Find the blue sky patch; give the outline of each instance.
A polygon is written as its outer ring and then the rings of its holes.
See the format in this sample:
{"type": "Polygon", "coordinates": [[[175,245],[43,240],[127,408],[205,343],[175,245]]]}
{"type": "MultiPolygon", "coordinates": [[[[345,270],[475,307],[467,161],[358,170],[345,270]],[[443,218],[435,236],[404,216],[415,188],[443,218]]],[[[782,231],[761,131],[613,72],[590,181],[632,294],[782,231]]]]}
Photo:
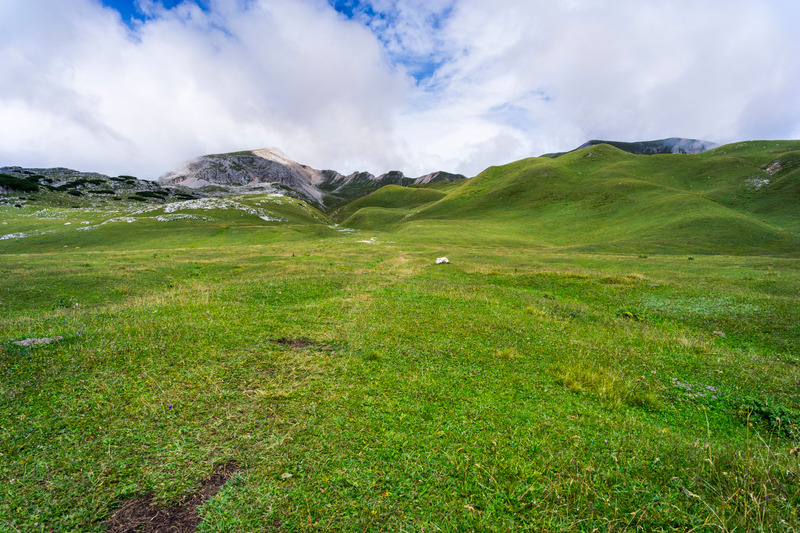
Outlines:
{"type": "Polygon", "coordinates": [[[426,58],[409,58],[404,63],[404,65],[408,71],[408,72],[417,82],[421,82],[432,77],[441,66],[445,64],[445,61],[441,59],[433,57],[426,58]]]}
{"type": "MultiPolygon", "coordinates": [[[[139,5],[139,0],[101,0],[102,4],[116,10],[120,13],[122,19],[126,24],[131,25],[136,21],[143,21],[148,18],[139,5]]],[[[156,3],[163,5],[166,9],[171,9],[184,2],[184,0],[156,0],[156,3]]],[[[205,10],[207,9],[203,0],[195,3],[205,10]]]]}
{"type": "Polygon", "coordinates": [[[367,0],[328,0],[330,5],[340,14],[369,28],[384,47],[392,64],[402,66],[419,84],[431,78],[446,61],[443,51],[437,45],[436,35],[444,26],[453,13],[453,3],[442,10],[428,12],[413,22],[411,28],[419,32],[425,41],[430,41],[429,49],[422,51],[413,49],[418,43],[407,43],[409,26],[403,26],[409,21],[404,19],[405,13],[395,5],[389,3],[386,10],[380,12],[367,0]]]}
{"type": "Polygon", "coordinates": [[[376,16],[376,13],[371,5],[367,2],[363,2],[359,0],[330,0],[330,3],[336,11],[350,19],[359,18],[360,15],[364,15],[367,17],[372,18],[376,16]]]}

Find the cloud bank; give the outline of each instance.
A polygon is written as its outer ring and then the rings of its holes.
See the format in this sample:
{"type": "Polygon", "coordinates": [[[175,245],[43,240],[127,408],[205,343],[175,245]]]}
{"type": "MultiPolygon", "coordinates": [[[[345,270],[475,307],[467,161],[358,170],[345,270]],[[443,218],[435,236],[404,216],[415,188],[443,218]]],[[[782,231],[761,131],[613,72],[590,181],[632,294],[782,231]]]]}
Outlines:
{"type": "Polygon", "coordinates": [[[494,6],[482,0],[334,0],[186,0],[169,8],[154,0],[138,0],[138,18],[124,19],[109,0],[5,0],[0,9],[0,165],[57,166],[153,178],[189,158],[203,154],[276,146],[295,159],[318,168],[380,172],[398,168],[413,176],[440,169],[474,175],[488,166],[551,151],[570,149],[591,138],[638,140],[680,136],[723,142],[746,139],[800,137],[800,40],[794,26],[800,19],[800,6],[792,0],[677,0],[673,2],[577,0],[507,0],[494,6]]]}

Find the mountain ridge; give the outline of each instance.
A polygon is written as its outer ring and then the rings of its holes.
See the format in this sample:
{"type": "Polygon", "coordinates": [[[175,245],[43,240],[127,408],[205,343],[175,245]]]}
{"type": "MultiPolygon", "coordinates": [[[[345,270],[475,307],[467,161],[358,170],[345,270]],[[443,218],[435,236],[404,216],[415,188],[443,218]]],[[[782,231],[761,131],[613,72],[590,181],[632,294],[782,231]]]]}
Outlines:
{"type": "Polygon", "coordinates": [[[557,158],[570,153],[601,144],[607,144],[626,152],[636,155],[681,154],[692,154],[704,152],[719,146],[718,144],[708,141],[684,138],[673,137],[659,140],[626,142],[621,141],[599,140],[589,140],[578,147],[572,150],[565,152],[559,152],[544,154],[541,157],[557,158]]]}
{"type": "MultiPolygon", "coordinates": [[[[157,232],[141,238],[150,243],[158,235],[177,240],[162,224],[198,224],[213,233],[211,226],[227,218],[240,231],[263,236],[259,231],[288,223],[295,231],[326,235],[357,230],[390,232],[452,245],[480,243],[505,243],[588,251],[633,251],[640,253],[796,254],[800,248],[800,141],[751,141],[724,145],[705,152],[674,157],[631,154],[604,142],[557,158],[533,157],[486,169],[474,178],[446,181],[451,175],[436,172],[413,180],[396,171],[377,177],[365,172],[344,176],[334,171],[318,171],[271,153],[277,161],[256,158],[260,164],[273,165],[284,174],[285,183],[261,182],[239,167],[242,185],[208,186],[193,189],[123,176],[113,177],[64,169],[0,168],[0,207],[6,214],[1,242],[36,235],[46,246],[59,246],[67,231],[52,218],[54,212],[86,213],[79,218],[68,214],[64,223],[79,236],[91,228],[95,245],[102,245],[104,231],[109,230],[108,238],[119,239],[113,224],[132,223],[148,216],[157,232]],[[330,206],[326,213],[313,207],[289,187],[298,175],[330,206]],[[334,209],[329,192],[340,195],[332,198],[344,203],[334,209]],[[108,218],[100,221],[94,213],[108,212],[108,218]],[[84,229],[72,224],[90,224],[84,229]]],[[[242,160],[226,155],[220,158],[223,170],[242,160]]],[[[77,236],[74,242],[83,247],[90,242],[77,236]]],[[[239,152],[239,156],[255,158],[252,152],[239,152]]]]}
{"type": "Polygon", "coordinates": [[[249,151],[204,155],[182,163],[179,167],[160,176],[157,181],[162,185],[180,185],[192,188],[200,188],[210,186],[229,186],[253,190],[279,188],[287,192],[293,192],[298,198],[324,210],[329,210],[366,195],[387,185],[422,185],[444,180],[450,181],[466,179],[463,175],[440,171],[430,173],[414,178],[407,177],[403,172],[395,170],[376,176],[368,172],[354,172],[344,175],[332,169],[318,170],[293,160],[277,148],[272,147],[249,151]]]}

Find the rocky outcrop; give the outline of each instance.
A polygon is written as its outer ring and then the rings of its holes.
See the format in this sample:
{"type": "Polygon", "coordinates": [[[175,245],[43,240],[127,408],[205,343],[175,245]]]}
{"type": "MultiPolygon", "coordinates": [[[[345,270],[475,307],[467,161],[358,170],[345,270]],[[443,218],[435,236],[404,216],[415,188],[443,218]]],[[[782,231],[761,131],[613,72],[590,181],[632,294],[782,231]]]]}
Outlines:
{"type": "MultiPolygon", "coordinates": [[[[96,200],[112,200],[116,201],[129,200],[144,202],[165,202],[171,199],[184,200],[196,198],[203,195],[191,190],[176,187],[164,188],[154,181],[139,179],[133,176],[124,175],[113,177],[94,172],[83,172],[61,167],[51,168],[24,168],[16,166],[0,167],[0,194],[47,192],[54,193],[62,192],[74,198],[81,197],[96,200]]],[[[5,200],[0,200],[1,205],[5,200]]]]}
{"type": "Polygon", "coordinates": [[[201,156],[186,162],[178,168],[159,177],[158,181],[163,185],[182,185],[187,187],[196,188],[212,185],[231,187],[250,187],[261,184],[274,184],[293,191],[302,199],[314,204],[321,204],[322,194],[313,184],[322,180],[321,172],[299,164],[291,160],[275,148],[248,152],[242,152],[201,156]]]}
{"type": "Polygon", "coordinates": [[[454,174],[447,172],[439,171],[416,178],[414,184],[428,184],[441,181],[455,181],[460,180],[466,178],[460,174],[454,174]]]}
{"type": "Polygon", "coordinates": [[[196,188],[212,185],[237,188],[277,187],[289,194],[323,209],[329,209],[351,201],[390,184],[405,186],[416,184],[427,184],[437,181],[466,179],[463,175],[444,172],[436,172],[416,178],[409,178],[399,171],[392,171],[376,176],[368,172],[355,172],[345,176],[334,170],[317,170],[293,161],[275,147],[253,151],[201,156],[185,163],[178,168],[161,176],[158,181],[163,185],[180,185],[196,188]]]}

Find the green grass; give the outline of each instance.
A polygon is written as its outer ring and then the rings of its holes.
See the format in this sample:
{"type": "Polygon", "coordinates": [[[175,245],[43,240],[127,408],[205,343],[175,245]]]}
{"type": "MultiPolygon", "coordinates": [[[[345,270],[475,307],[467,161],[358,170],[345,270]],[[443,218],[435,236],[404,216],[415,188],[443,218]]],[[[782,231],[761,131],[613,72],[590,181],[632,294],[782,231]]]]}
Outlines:
{"type": "Polygon", "coordinates": [[[779,406],[757,412],[797,414],[799,281],[797,260],[773,258],[600,255],[510,247],[433,247],[398,235],[378,234],[372,243],[358,243],[365,235],[333,235],[258,244],[210,244],[193,249],[82,250],[3,254],[0,290],[3,388],[0,519],[9,530],[103,531],[103,520],[127,497],[153,492],[159,502],[177,501],[218,463],[234,460],[245,469],[203,508],[203,531],[322,530],[572,530],[777,529],[798,527],[797,460],[788,454],[797,441],[773,427],[769,414],[745,416],[741,405],[779,406]],[[19,348],[11,340],[62,334],[61,343],[19,348]],[[446,250],[452,264],[435,266],[432,259],[446,250]]]}
{"type": "MultiPolygon", "coordinates": [[[[789,209],[756,216],[749,197],[721,177],[704,181],[691,174],[701,165],[654,177],[629,170],[656,164],[600,147],[593,153],[617,169],[601,168],[575,154],[549,161],[529,160],[494,169],[467,183],[419,190],[426,196],[393,198],[389,188],[363,203],[353,216],[384,212],[389,230],[349,231],[296,199],[266,195],[230,197],[227,203],[146,204],[41,194],[35,205],[0,206],[1,234],[30,234],[0,240],[0,529],[10,531],[105,531],[105,520],[130,497],[152,494],[163,505],[179,502],[219,465],[233,461],[243,469],[201,508],[201,531],[787,531],[800,530],[797,444],[800,419],[800,261],[787,243],[752,237],[780,234],[795,217],[789,209]],[[590,170],[607,181],[617,171],[628,200],[605,198],[610,183],[579,178],[590,170]],[[25,348],[13,341],[54,336],[62,341],[25,348]],[[651,220],[672,224],[662,231],[651,220]],[[451,264],[433,264],[443,254],[451,264]]],[[[732,166],[766,165],[775,157],[740,146],[732,166]]]]}

